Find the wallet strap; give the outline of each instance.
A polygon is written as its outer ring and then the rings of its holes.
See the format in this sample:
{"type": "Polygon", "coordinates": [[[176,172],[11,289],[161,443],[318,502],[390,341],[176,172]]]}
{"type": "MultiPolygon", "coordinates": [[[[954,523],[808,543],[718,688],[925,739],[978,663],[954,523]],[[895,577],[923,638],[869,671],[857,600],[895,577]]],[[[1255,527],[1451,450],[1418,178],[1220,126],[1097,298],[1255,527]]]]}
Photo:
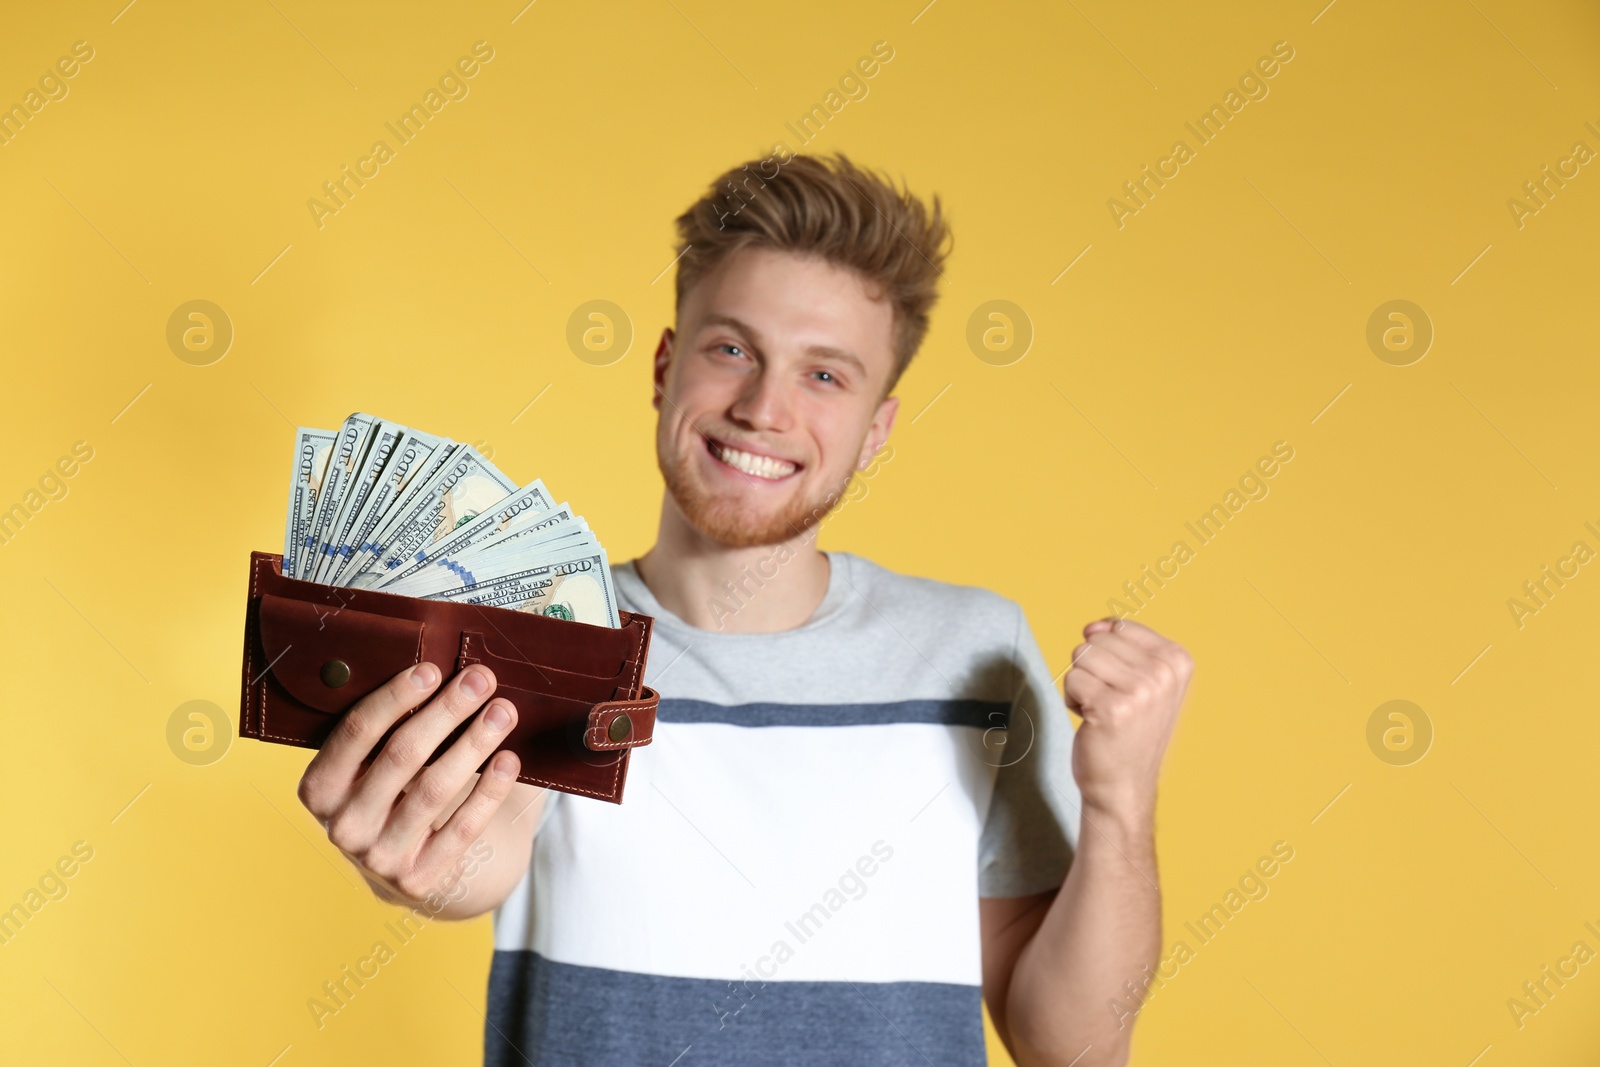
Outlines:
{"type": "Polygon", "coordinates": [[[641,686],[641,699],[634,701],[611,701],[596,704],[590,712],[584,738],[585,746],[596,751],[607,751],[637,747],[651,742],[655,723],[659,694],[648,686],[641,686]]]}

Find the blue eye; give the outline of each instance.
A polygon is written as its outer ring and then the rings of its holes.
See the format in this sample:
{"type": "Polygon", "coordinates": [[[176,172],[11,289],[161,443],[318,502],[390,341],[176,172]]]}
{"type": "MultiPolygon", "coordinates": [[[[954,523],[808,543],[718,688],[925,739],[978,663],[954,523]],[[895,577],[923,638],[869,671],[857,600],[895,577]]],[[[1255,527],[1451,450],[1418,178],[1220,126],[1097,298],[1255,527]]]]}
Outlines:
{"type": "Polygon", "coordinates": [[[737,345],[730,343],[721,343],[717,346],[722,349],[732,349],[737,354],[743,354],[737,345]]]}
{"type": "Polygon", "coordinates": [[[830,371],[817,371],[816,374],[824,380],[831,382],[836,381],[830,371]]]}

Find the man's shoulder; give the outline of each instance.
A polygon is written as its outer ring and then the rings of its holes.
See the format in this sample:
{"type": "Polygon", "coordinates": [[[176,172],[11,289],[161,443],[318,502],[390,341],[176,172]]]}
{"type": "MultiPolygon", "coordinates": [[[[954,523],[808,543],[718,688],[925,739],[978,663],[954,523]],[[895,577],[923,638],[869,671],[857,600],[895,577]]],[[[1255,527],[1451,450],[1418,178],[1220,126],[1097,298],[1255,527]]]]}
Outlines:
{"type": "Polygon", "coordinates": [[[1001,628],[1009,637],[1021,611],[1020,605],[1009,597],[984,587],[900,572],[863,556],[847,553],[829,553],[843,558],[850,583],[875,609],[892,616],[906,616],[939,621],[941,625],[972,626],[990,634],[1001,628]]]}

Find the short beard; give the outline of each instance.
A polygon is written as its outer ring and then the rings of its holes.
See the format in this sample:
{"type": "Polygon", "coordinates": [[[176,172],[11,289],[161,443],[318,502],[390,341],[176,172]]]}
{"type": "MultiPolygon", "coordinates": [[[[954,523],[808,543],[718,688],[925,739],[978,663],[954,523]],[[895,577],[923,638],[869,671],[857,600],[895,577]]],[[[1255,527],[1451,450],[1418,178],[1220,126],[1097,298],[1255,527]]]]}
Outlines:
{"type": "Polygon", "coordinates": [[[853,472],[847,474],[837,489],[823,493],[818,500],[793,499],[781,513],[770,517],[755,518],[743,513],[740,503],[708,494],[690,472],[691,456],[682,454],[674,466],[666,463],[658,448],[658,462],[668,491],[686,520],[704,537],[729,548],[745,548],[779,544],[810,532],[841,502],[853,472]]]}

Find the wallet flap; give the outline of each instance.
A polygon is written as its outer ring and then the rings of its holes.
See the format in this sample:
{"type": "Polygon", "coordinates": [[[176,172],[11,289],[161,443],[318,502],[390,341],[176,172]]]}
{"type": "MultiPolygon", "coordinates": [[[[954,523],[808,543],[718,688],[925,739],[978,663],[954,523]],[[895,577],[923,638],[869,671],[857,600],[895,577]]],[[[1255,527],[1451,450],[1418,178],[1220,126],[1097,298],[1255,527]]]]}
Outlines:
{"type": "Polygon", "coordinates": [[[651,743],[660,695],[648,686],[641,686],[641,698],[636,701],[614,701],[597,704],[590,712],[584,736],[584,745],[596,751],[607,751],[637,747],[651,743]]]}
{"type": "Polygon", "coordinates": [[[260,633],[268,670],[295,699],[316,710],[337,715],[405,669],[421,661],[423,622],[263,594],[260,601],[260,633]]]}

